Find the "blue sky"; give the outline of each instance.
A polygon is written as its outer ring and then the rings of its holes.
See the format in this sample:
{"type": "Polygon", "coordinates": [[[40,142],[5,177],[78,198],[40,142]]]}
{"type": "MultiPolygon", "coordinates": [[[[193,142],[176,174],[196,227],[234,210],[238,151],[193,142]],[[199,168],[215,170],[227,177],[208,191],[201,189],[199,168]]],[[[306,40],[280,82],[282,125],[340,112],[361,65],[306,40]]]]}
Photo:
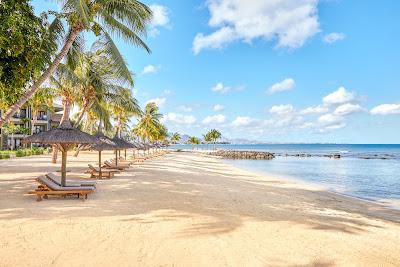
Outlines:
{"type": "MultiPolygon", "coordinates": [[[[400,8],[400,1],[290,0],[184,0],[143,1],[152,6],[155,16],[146,41],[153,51],[150,55],[118,39],[117,43],[129,66],[136,76],[135,95],[142,105],[149,101],[156,101],[165,115],[164,120],[170,131],[199,136],[212,128],[218,128],[227,138],[244,138],[275,142],[327,142],[350,143],[400,143],[400,30],[397,12],[400,8]]],[[[32,1],[37,12],[57,8],[53,1],[37,1],[32,1]]]]}

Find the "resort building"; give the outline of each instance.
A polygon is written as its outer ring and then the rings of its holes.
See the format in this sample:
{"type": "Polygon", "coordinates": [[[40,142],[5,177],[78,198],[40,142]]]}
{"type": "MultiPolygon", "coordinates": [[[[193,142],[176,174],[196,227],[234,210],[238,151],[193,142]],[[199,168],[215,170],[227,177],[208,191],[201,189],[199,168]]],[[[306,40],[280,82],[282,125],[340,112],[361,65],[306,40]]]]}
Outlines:
{"type": "MultiPolygon", "coordinates": [[[[15,113],[11,119],[9,124],[0,129],[0,150],[12,150],[17,149],[23,146],[22,139],[34,133],[42,132],[58,126],[62,116],[63,115],[59,113],[63,110],[61,105],[54,104],[52,110],[47,109],[43,108],[42,110],[38,111],[35,120],[34,120],[31,106],[26,106],[22,107],[19,111],[15,113]]],[[[0,117],[4,111],[0,110],[0,117]]]]}

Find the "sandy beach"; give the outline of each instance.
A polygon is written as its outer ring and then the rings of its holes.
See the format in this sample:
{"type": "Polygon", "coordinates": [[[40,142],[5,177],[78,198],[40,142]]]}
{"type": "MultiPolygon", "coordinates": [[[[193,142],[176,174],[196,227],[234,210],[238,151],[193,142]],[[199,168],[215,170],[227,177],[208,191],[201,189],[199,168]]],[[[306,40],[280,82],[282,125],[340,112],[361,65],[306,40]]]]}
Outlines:
{"type": "MultiPolygon", "coordinates": [[[[98,181],[97,192],[84,201],[75,199],[50,199],[37,202],[35,197],[24,194],[36,186],[34,178],[47,172],[59,170],[59,165],[51,164],[49,155],[0,161],[0,266],[326,266],[400,266],[400,211],[386,208],[380,205],[347,197],[295,183],[244,171],[224,163],[218,159],[195,153],[169,153],[146,162],[118,175],[114,179],[98,181]]],[[[83,152],[78,158],[68,157],[69,176],[88,178],[83,172],[89,162],[97,162],[97,153],[83,152]]],[[[111,158],[112,153],[104,153],[104,159],[111,158]]]]}

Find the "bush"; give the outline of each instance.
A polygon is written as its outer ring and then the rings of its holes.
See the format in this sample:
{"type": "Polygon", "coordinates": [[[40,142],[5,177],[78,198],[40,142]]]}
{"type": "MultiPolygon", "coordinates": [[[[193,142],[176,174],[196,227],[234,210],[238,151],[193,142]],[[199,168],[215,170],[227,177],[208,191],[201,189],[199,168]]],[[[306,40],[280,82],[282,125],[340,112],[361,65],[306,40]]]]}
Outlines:
{"type": "Polygon", "coordinates": [[[25,152],[22,150],[17,150],[15,154],[17,158],[18,157],[22,157],[25,156],[25,152]]]}

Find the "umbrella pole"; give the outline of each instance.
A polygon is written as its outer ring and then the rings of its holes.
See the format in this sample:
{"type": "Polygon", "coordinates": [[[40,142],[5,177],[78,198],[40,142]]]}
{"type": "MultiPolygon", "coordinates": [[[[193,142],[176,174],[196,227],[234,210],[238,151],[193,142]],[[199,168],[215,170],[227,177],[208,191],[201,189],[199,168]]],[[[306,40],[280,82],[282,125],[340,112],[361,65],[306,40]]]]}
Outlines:
{"type": "Polygon", "coordinates": [[[114,165],[118,166],[118,150],[115,150],[116,162],[116,164],[114,165]]]}
{"type": "Polygon", "coordinates": [[[66,186],[66,170],[67,152],[67,147],[65,145],[61,145],[62,151],[62,157],[61,174],[61,184],[63,187],[66,186]]]}
{"type": "Polygon", "coordinates": [[[101,149],[99,152],[99,176],[101,180],[102,178],[102,171],[101,156],[101,149]]]}
{"type": "Polygon", "coordinates": [[[125,151],[125,161],[127,158],[127,150],[125,149],[124,153],[125,151]]]}

